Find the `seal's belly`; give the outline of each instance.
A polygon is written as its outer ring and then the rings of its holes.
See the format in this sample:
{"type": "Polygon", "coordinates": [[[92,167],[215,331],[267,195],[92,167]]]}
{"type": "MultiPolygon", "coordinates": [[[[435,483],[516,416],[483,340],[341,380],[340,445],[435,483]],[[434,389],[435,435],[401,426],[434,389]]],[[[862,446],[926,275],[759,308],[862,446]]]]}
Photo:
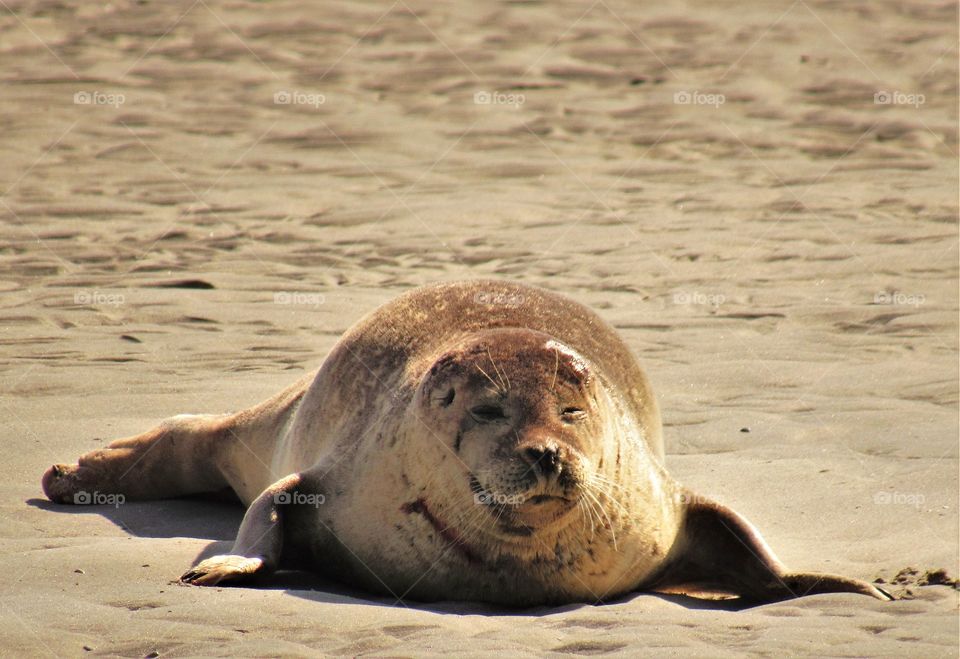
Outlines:
{"type": "Polygon", "coordinates": [[[483,601],[518,606],[576,601],[595,602],[606,600],[634,589],[661,563],[666,547],[651,545],[651,539],[640,534],[619,537],[615,548],[608,537],[598,534],[591,538],[575,527],[559,537],[527,537],[520,542],[499,544],[437,524],[428,509],[413,501],[390,509],[370,510],[369,497],[328,511],[324,524],[337,540],[313,556],[317,569],[333,577],[398,599],[483,601]],[[357,514],[376,519],[376,524],[356,525],[357,514]]]}

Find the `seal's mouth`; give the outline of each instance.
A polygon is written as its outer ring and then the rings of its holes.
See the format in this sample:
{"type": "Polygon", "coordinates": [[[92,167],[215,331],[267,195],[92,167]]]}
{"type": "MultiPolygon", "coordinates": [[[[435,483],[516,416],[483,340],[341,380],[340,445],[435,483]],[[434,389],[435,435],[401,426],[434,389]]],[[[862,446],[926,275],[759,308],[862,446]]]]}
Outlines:
{"type": "MultiPolygon", "coordinates": [[[[509,536],[530,536],[538,529],[549,525],[564,517],[577,504],[577,498],[565,495],[541,493],[534,495],[519,494],[513,495],[512,503],[504,502],[495,496],[489,497],[478,480],[471,474],[469,478],[470,488],[475,496],[475,503],[483,505],[489,510],[501,532],[509,536]]],[[[400,509],[403,513],[419,515],[432,527],[442,541],[469,563],[476,565],[483,564],[482,554],[468,542],[458,529],[446,523],[422,497],[408,503],[403,504],[400,509]]]]}
{"type": "Polygon", "coordinates": [[[538,505],[543,503],[564,501],[569,503],[569,499],[565,497],[553,495],[542,495],[536,495],[527,499],[524,503],[527,504],[538,505]]]}
{"type": "Polygon", "coordinates": [[[530,494],[523,492],[508,494],[493,491],[484,487],[474,475],[470,473],[469,478],[470,491],[474,494],[475,502],[491,506],[508,506],[518,508],[527,505],[535,505],[555,501],[563,501],[572,502],[578,497],[568,492],[540,492],[536,494],[530,494]]]}
{"type": "Polygon", "coordinates": [[[508,495],[487,490],[472,473],[469,477],[469,485],[474,497],[474,503],[485,506],[495,518],[500,529],[512,535],[529,535],[535,530],[551,524],[561,519],[575,507],[578,498],[575,493],[566,491],[560,492],[540,492],[533,494],[523,492],[508,495]]]}

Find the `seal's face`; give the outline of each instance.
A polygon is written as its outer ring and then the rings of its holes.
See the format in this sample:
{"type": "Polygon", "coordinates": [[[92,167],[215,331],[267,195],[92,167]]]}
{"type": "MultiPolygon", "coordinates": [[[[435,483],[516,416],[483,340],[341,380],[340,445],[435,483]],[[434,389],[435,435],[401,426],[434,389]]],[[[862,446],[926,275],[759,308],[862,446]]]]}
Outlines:
{"type": "Polygon", "coordinates": [[[423,380],[418,396],[421,405],[430,407],[433,430],[459,460],[452,461],[461,483],[453,483],[451,495],[462,499],[449,506],[464,511],[463,503],[484,510],[489,517],[482,525],[504,535],[521,536],[563,523],[577,507],[583,505],[600,456],[602,436],[595,375],[586,360],[570,348],[541,333],[524,330],[500,329],[479,334],[437,359],[423,380]]]}

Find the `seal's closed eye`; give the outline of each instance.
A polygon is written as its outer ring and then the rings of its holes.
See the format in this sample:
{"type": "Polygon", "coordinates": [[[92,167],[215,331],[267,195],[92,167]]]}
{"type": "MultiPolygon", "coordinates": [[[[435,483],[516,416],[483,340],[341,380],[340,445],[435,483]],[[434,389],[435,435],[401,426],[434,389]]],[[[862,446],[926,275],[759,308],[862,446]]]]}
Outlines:
{"type": "Polygon", "coordinates": [[[470,411],[471,416],[477,421],[481,423],[493,422],[506,419],[506,415],[502,406],[498,405],[487,404],[474,407],[470,411]]]}
{"type": "Polygon", "coordinates": [[[586,412],[580,408],[572,406],[568,406],[563,408],[560,413],[564,422],[571,423],[582,419],[586,417],[586,412]]]}

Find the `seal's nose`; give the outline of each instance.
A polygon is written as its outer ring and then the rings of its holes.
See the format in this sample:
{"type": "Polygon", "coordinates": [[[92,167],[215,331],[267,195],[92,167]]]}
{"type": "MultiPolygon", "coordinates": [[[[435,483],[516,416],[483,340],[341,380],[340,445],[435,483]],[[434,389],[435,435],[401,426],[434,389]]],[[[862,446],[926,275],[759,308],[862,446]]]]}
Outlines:
{"type": "Polygon", "coordinates": [[[541,474],[546,477],[554,476],[560,474],[562,462],[558,451],[555,447],[547,445],[537,445],[535,446],[530,446],[520,449],[521,456],[533,471],[541,474]]]}

